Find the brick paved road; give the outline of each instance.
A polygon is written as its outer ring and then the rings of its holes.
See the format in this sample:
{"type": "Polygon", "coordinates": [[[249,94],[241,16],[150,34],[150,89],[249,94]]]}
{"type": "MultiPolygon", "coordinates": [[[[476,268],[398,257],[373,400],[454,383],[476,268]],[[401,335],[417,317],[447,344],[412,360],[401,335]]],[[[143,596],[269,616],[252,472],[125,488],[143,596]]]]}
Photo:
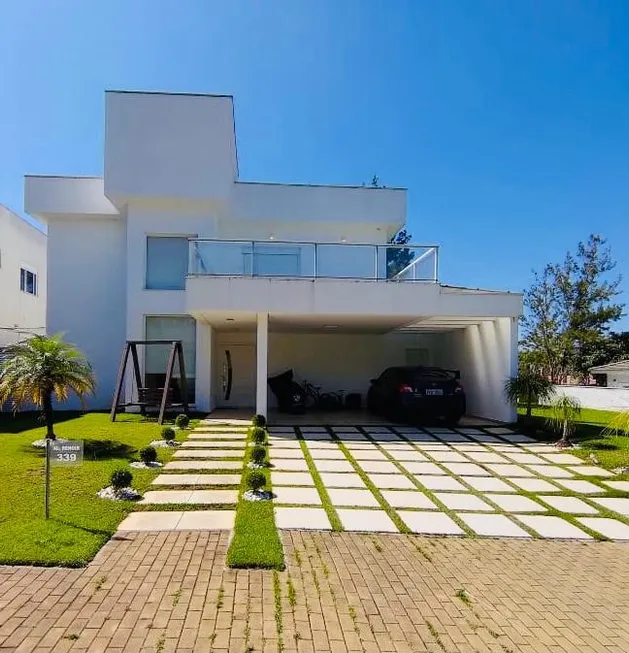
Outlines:
{"type": "Polygon", "coordinates": [[[279,651],[276,588],[281,590],[281,640],[284,651],[435,651],[553,651],[629,651],[629,548],[628,544],[423,538],[413,536],[294,532],[283,534],[289,570],[281,573],[224,569],[228,533],[173,532],[169,533],[131,533],[108,543],[86,570],[0,567],[0,651],[179,652],[242,652],[249,646],[260,652],[279,651]],[[455,596],[463,588],[468,601],[455,596]]]}

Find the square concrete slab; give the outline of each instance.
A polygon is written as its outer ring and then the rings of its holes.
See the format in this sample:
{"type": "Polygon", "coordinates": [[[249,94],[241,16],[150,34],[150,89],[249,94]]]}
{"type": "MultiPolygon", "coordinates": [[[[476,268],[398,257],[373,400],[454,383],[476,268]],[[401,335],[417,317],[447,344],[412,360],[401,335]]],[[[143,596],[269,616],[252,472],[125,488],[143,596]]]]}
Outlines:
{"type": "Polygon", "coordinates": [[[240,448],[245,446],[246,442],[245,438],[225,438],[215,439],[207,435],[191,433],[188,437],[188,441],[205,442],[208,447],[236,447],[240,448]]]}
{"type": "Polygon", "coordinates": [[[336,437],[341,441],[345,443],[350,443],[354,442],[361,443],[366,443],[370,442],[366,435],[358,432],[354,433],[341,433],[335,432],[336,437]]]}
{"type": "MultiPolygon", "coordinates": [[[[623,492],[629,492],[629,481],[605,481],[604,484],[612,489],[623,492]]],[[[602,491],[599,487],[599,492],[602,491]]]]}
{"type": "Polygon", "coordinates": [[[391,433],[379,433],[377,434],[370,434],[371,439],[378,443],[391,442],[400,442],[401,438],[397,434],[391,433]]]}
{"type": "Polygon", "coordinates": [[[576,474],[584,476],[601,477],[610,477],[614,474],[602,468],[595,466],[583,465],[580,465],[567,468],[576,474]]]}
{"type": "Polygon", "coordinates": [[[297,471],[308,472],[308,466],[306,461],[303,457],[300,459],[277,459],[272,462],[274,469],[281,471],[297,471]]]}
{"type": "Polygon", "coordinates": [[[321,500],[318,492],[315,488],[274,486],[273,493],[275,496],[275,503],[280,504],[317,505],[321,505],[321,500]]]}
{"type": "Polygon", "coordinates": [[[319,472],[329,471],[330,472],[353,472],[355,471],[353,467],[349,461],[345,460],[315,460],[315,464],[319,472]]]}
{"type": "Polygon", "coordinates": [[[495,464],[487,463],[486,467],[491,470],[494,474],[505,477],[529,477],[533,476],[532,472],[529,470],[514,464],[495,464]]]}
{"type": "Polygon", "coordinates": [[[382,510],[350,509],[338,509],[337,513],[345,530],[349,531],[364,532],[398,532],[398,529],[386,513],[382,510]]]}
{"type": "Polygon", "coordinates": [[[562,490],[545,480],[536,478],[509,478],[508,480],[522,490],[529,492],[558,492],[562,490]]]}
{"type": "Polygon", "coordinates": [[[402,462],[403,466],[410,472],[414,474],[429,475],[439,475],[443,476],[447,475],[446,472],[434,463],[414,462],[402,462]]]}
{"type": "Polygon", "coordinates": [[[379,507],[379,504],[374,495],[367,489],[327,488],[329,497],[334,506],[350,506],[373,507],[379,507]]]}
{"type": "Polygon", "coordinates": [[[608,518],[592,518],[585,517],[576,519],[585,526],[602,535],[613,540],[629,540],[629,526],[614,519],[608,518]]]}
{"type": "Polygon", "coordinates": [[[557,478],[569,478],[574,477],[572,473],[566,469],[550,464],[544,465],[527,465],[527,469],[531,470],[542,476],[554,479],[557,478]]]}
{"type": "Polygon", "coordinates": [[[482,435],[483,433],[484,432],[479,429],[471,428],[459,428],[456,430],[463,434],[468,435],[482,435]]]}
{"type": "Polygon", "coordinates": [[[218,449],[225,450],[223,449],[234,450],[241,454],[245,447],[245,441],[220,441],[216,442],[204,440],[190,440],[181,443],[181,449],[195,448],[218,449]],[[235,444],[229,444],[231,443],[237,443],[235,444]]]}
{"type": "Polygon", "coordinates": [[[575,497],[557,496],[540,496],[536,497],[561,512],[583,515],[584,514],[598,514],[599,511],[581,499],[575,497]]]}
{"type": "Polygon", "coordinates": [[[331,440],[332,438],[331,434],[324,432],[319,432],[303,431],[303,429],[301,433],[304,440],[308,441],[312,441],[331,440]]]}
{"type": "Polygon", "coordinates": [[[293,433],[293,435],[295,431],[294,427],[272,426],[268,429],[270,433],[293,433]]]}
{"type": "Polygon", "coordinates": [[[595,498],[591,500],[607,509],[608,509],[623,515],[625,516],[629,516],[629,498],[595,498]]]}
{"type": "Polygon", "coordinates": [[[290,440],[270,438],[269,439],[270,450],[272,451],[275,449],[294,449],[301,450],[301,445],[299,440],[290,440]]]}
{"type": "Polygon", "coordinates": [[[434,443],[438,442],[436,438],[429,434],[421,432],[416,432],[404,433],[400,432],[405,439],[412,442],[429,443],[434,443]]]}
{"type": "Polygon", "coordinates": [[[435,535],[461,535],[465,533],[449,516],[441,512],[425,512],[417,511],[399,510],[398,514],[413,533],[417,533],[435,535]]]}
{"type": "Polygon", "coordinates": [[[320,530],[331,530],[331,525],[324,508],[305,508],[283,507],[275,507],[275,516],[276,524],[279,529],[320,530]]]}
{"type": "Polygon", "coordinates": [[[468,437],[473,440],[477,442],[486,444],[490,445],[497,444],[505,444],[498,437],[486,434],[480,434],[478,435],[469,435],[468,437]]]}
{"type": "Polygon", "coordinates": [[[188,485],[192,486],[199,485],[238,485],[241,479],[240,475],[226,474],[161,474],[153,480],[152,485],[169,486],[184,486],[188,485]]]}
{"type": "Polygon", "coordinates": [[[592,494],[601,494],[607,491],[591,482],[580,480],[574,480],[560,479],[555,482],[564,488],[577,493],[589,495],[592,494]]]}
{"type": "Polygon", "coordinates": [[[185,461],[172,461],[166,464],[163,469],[164,471],[177,470],[241,470],[243,466],[242,461],[227,461],[219,460],[215,461],[203,460],[187,460],[185,461]]]}
{"type": "Polygon", "coordinates": [[[401,473],[397,473],[395,474],[368,474],[369,478],[377,489],[381,489],[385,488],[396,489],[415,489],[415,486],[411,480],[401,473]]]}
{"type": "Polygon", "coordinates": [[[414,450],[409,449],[407,450],[388,450],[388,452],[392,458],[393,458],[397,461],[418,462],[428,462],[429,460],[426,456],[419,452],[414,450]]]}
{"type": "Polygon", "coordinates": [[[379,461],[366,461],[360,460],[358,463],[364,471],[379,474],[391,474],[400,475],[401,473],[393,463],[388,461],[383,462],[379,461]]]}
{"type": "Polygon", "coordinates": [[[359,461],[380,461],[384,462],[388,461],[387,456],[381,451],[374,447],[371,449],[358,449],[352,450],[352,454],[355,459],[359,461]]]}
{"type": "Polygon", "coordinates": [[[305,433],[327,433],[327,429],[325,427],[319,426],[302,426],[304,427],[300,427],[302,434],[305,433]]]}
{"type": "Polygon", "coordinates": [[[435,434],[438,440],[448,443],[461,443],[470,442],[469,438],[466,437],[458,433],[441,433],[439,434],[435,434]]]}
{"type": "Polygon", "coordinates": [[[238,490],[194,490],[189,498],[188,503],[195,504],[228,504],[237,503],[238,499],[238,490]]]}
{"type": "Polygon", "coordinates": [[[314,486],[314,480],[312,476],[309,472],[294,472],[272,471],[271,474],[271,482],[273,486],[277,485],[294,486],[314,486]]]}
{"type": "Polygon", "coordinates": [[[311,449],[310,452],[311,457],[315,460],[341,460],[345,461],[347,459],[343,451],[338,448],[334,449],[311,449]]]}
{"type": "Polygon", "coordinates": [[[149,491],[145,492],[143,498],[137,503],[142,504],[188,504],[193,490],[158,490],[156,491],[149,491]]]}
{"type": "Polygon", "coordinates": [[[446,434],[450,434],[454,433],[453,429],[452,429],[448,427],[427,427],[425,430],[429,433],[436,435],[446,434]]]}
{"type": "Polygon", "coordinates": [[[366,489],[365,483],[357,473],[346,473],[324,472],[320,472],[320,477],[323,483],[327,487],[354,488],[366,489]]]}
{"type": "Polygon", "coordinates": [[[552,539],[572,539],[591,540],[592,538],[572,524],[559,517],[542,515],[518,515],[517,519],[536,532],[542,537],[552,539]]]}
{"type": "Polygon", "coordinates": [[[451,450],[444,449],[440,451],[431,451],[429,454],[433,459],[439,462],[452,462],[465,463],[470,461],[461,453],[451,450]]]}
{"type": "Polygon", "coordinates": [[[456,491],[466,491],[466,487],[453,477],[444,475],[442,476],[416,475],[415,479],[424,487],[431,490],[456,491]]]}
{"type": "Polygon", "coordinates": [[[484,477],[461,477],[461,480],[467,483],[476,490],[484,492],[515,492],[517,491],[503,481],[497,478],[489,476],[484,477]]]}
{"type": "Polygon", "coordinates": [[[493,494],[487,498],[495,503],[506,512],[520,513],[533,512],[546,512],[547,508],[528,498],[520,495],[508,494],[493,494]]]}
{"type": "Polygon", "coordinates": [[[226,458],[242,458],[244,454],[243,451],[239,451],[220,449],[205,449],[201,450],[195,449],[192,449],[183,451],[179,450],[174,453],[172,457],[177,459],[184,458],[207,459],[226,458]]]}
{"type": "Polygon", "coordinates": [[[118,531],[170,531],[175,530],[177,525],[181,518],[183,513],[179,511],[143,511],[141,512],[133,512],[126,517],[118,527],[118,531]]]}
{"type": "Polygon", "coordinates": [[[503,439],[508,442],[516,443],[520,444],[529,443],[533,443],[534,439],[531,438],[522,434],[506,434],[499,436],[503,439]]]}
{"type": "Polygon", "coordinates": [[[435,497],[441,501],[446,507],[452,510],[462,510],[482,512],[495,512],[494,508],[475,495],[467,493],[447,493],[435,492],[435,497]]]}
{"type": "Polygon", "coordinates": [[[358,431],[359,430],[355,427],[351,426],[333,426],[332,429],[335,433],[357,433],[358,431]]]}
{"type": "Polygon", "coordinates": [[[520,453],[531,453],[516,444],[509,444],[511,445],[503,444],[487,444],[486,446],[490,447],[494,451],[500,452],[501,454],[520,453]]]}
{"type": "Polygon", "coordinates": [[[301,448],[280,448],[277,446],[273,446],[269,451],[270,460],[274,460],[280,458],[287,458],[298,459],[303,458],[303,454],[301,448]]]}
{"type": "Polygon", "coordinates": [[[428,497],[418,490],[411,491],[389,490],[383,490],[382,495],[389,505],[395,508],[413,508],[431,510],[438,510],[438,507],[428,497]]]}
{"type": "Polygon", "coordinates": [[[483,463],[505,464],[508,462],[507,459],[497,453],[486,451],[466,451],[465,454],[467,457],[476,462],[483,463]]]}
{"type": "Polygon", "coordinates": [[[528,538],[532,536],[504,515],[495,514],[461,513],[457,516],[468,525],[478,535],[494,537],[519,537],[528,538]]]}
{"type": "Polygon", "coordinates": [[[313,450],[317,449],[322,450],[339,450],[338,442],[333,440],[315,440],[306,442],[308,450],[313,450]]]}
{"type": "Polygon", "coordinates": [[[513,433],[515,432],[511,429],[503,427],[486,427],[485,430],[489,433],[497,435],[515,434],[513,433]]]}
{"type": "Polygon", "coordinates": [[[451,451],[450,445],[446,443],[440,442],[435,442],[433,443],[415,443],[415,446],[420,450],[429,453],[435,451],[441,452],[442,451],[451,451]]]}
{"type": "Polygon", "coordinates": [[[575,456],[568,454],[562,453],[543,453],[542,458],[551,463],[562,465],[579,465],[583,463],[581,459],[575,456]]]}
{"type": "Polygon", "coordinates": [[[231,530],[234,526],[236,514],[234,510],[190,510],[182,513],[181,518],[177,524],[175,530],[179,531],[194,530],[231,530]]]}
{"type": "Polygon", "coordinates": [[[373,434],[390,433],[392,432],[390,428],[389,427],[381,426],[367,426],[363,429],[366,433],[373,434]]]}
{"type": "Polygon", "coordinates": [[[528,464],[543,465],[549,462],[531,453],[511,452],[513,453],[507,453],[504,455],[512,461],[519,464],[528,464]]]}
{"type": "Polygon", "coordinates": [[[407,434],[415,434],[422,433],[424,432],[420,429],[416,427],[400,426],[394,426],[393,429],[398,432],[400,433],[407,434]]]}
{"type": "Polygon", "coordinates": [[[486,476],[489,474],[478,465],[473,463],[444,463],[444,465],[451,473],[464,476],[486,476]]]}

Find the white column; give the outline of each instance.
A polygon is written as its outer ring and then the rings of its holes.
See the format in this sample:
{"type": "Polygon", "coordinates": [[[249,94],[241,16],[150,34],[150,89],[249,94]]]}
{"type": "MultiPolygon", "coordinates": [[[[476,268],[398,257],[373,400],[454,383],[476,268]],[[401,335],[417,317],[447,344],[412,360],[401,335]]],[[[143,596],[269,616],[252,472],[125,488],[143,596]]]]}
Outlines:
{"type": "Polygon", "coordinates": [[[267,416],[267,393],[268,359],[268,313],[257,313],[257,332],[256,349],[257,355],[256,388],[256,413],[267,416]]]}
{"type": "Polygon", "coordinates": [[[208,412],[211,410],[211,384],[212,334],[212,327],[205,323],[197,320],[196,327],[196,357],[195,402],[197,411],[208,412]]]}

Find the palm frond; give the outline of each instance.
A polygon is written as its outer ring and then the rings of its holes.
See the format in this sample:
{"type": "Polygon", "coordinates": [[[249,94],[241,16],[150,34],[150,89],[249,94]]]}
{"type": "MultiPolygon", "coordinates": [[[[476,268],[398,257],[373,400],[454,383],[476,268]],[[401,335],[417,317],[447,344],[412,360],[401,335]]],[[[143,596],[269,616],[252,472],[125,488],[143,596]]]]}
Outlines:
{"type": "Polygon", "coordinates": [[[622,435],[629,436],[629,410],[617,413],[611,420],[608,425],[603,431],[603,435],[622,435]]]}
{"type": "Polygon", "coordinates": [[[577,399],[561,393],[551,404],[550,409],[550,414],[547,420],[547,424],[554,430],[570,434],[574,432],[576,423],[581,413],[581,404],[577,399]]]}

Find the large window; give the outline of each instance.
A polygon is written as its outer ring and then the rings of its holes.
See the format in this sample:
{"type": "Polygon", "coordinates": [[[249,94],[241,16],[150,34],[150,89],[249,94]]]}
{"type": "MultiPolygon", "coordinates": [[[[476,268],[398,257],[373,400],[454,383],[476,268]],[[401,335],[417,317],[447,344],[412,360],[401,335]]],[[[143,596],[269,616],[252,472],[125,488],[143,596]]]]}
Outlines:
{"type": "Polygon", "coordinates": [[[185,279],[188,269],[188,239],[183,237],[148,236],[147,241],[146,274],[146,289],[181,290],[185,288],[185,279]]]}
{"type": "Polygon", "coordinates": [[[37,295],[37,275],[32,271],[24,268],[20,268],[20,290],[26,293],[33,295],[37,295]]]}
{"type": "MultiPolygon", "coordinates": [[[[146,316],[146,340],[181,340],[183,348],[185,369],[188,392],[188,401],[193,404],[195,395],[196,357],[196,323],[193,317],[185,316],[146,316]]],[[[171,349],[170,345],[150,345],[146,347],[145,360],[145,383],[148,388],[164,388],[168,358],[171,349]]],[[[175,390],[175,401],[181,401],[179,368],[177,363],[174,368],[174,378],[172,386],[175,390]]]]}

